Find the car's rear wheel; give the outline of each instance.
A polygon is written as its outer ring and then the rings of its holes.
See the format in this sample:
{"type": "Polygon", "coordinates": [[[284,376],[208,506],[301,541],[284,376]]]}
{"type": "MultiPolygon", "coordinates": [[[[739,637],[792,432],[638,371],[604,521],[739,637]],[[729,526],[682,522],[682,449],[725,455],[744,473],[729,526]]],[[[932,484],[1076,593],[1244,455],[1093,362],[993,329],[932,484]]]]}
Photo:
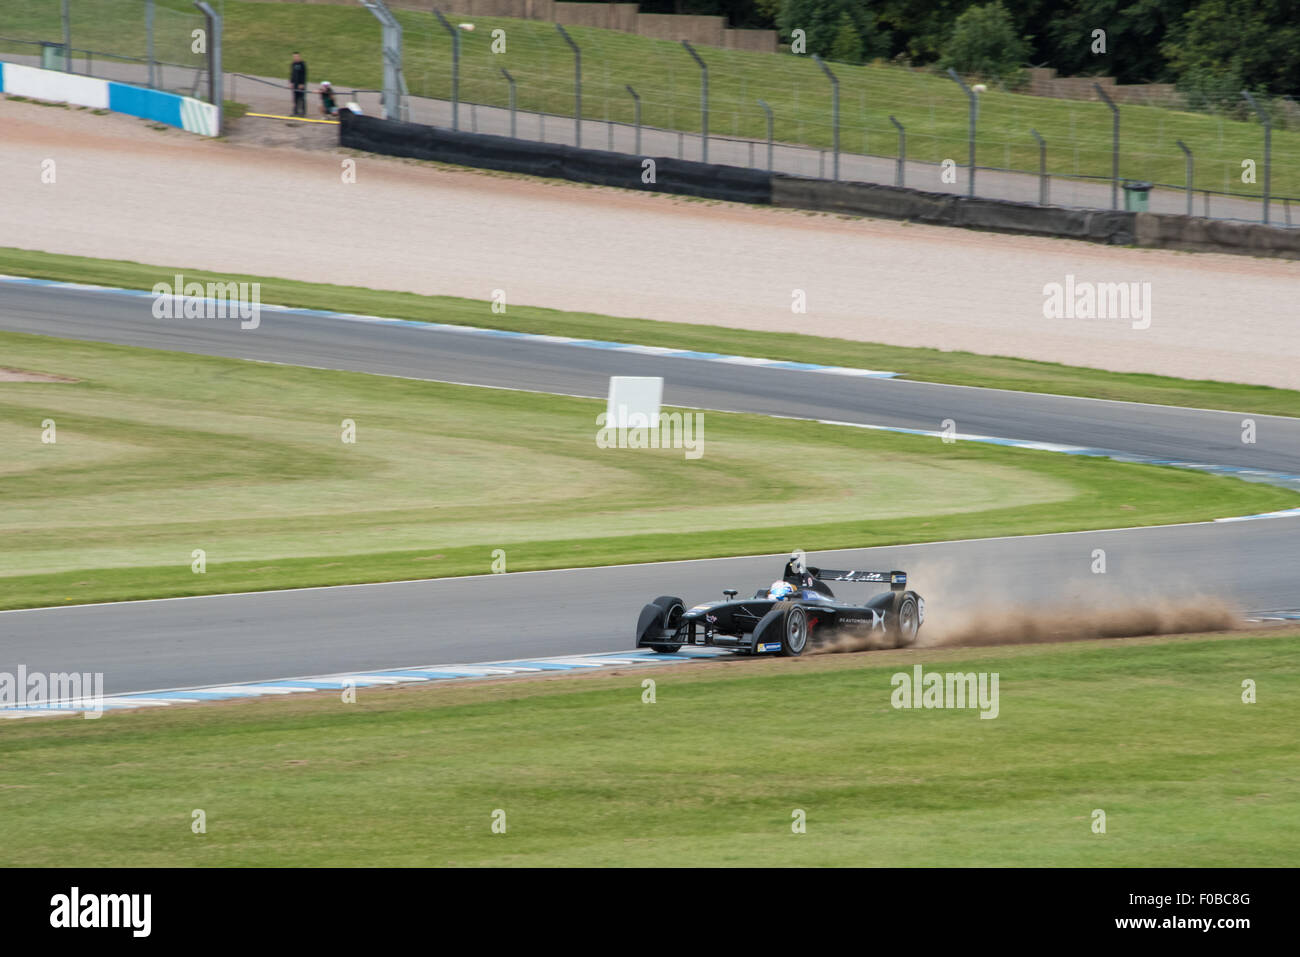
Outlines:
{"type": "MultiPolygon", "coordinates": [[[[661,608],[660,628],[675,633],[680,625],[681,619],[685,611],[684,604],[682,600],[673,596],[662,596],[656,599],[651,603],[661,608]]],[[[669,654],[679,651],[681,647],[681,643],[657,643],[649,645],[656,653],[669,654]]]]}
{"type": "Polygon", "coordinates": [[[899,602],[896,612],[892,629],[896,647],[906,647],[912,645],[916,640],[920,625],[920,615],[918,603],[916,597],[910,593],[906,593],[899,602]]]}
{"type": "Polygon", "coordinates": [[[781,655],[791,657],[801,655],[807,646],[809,634],[807,612],[801,605],[791,605],[786,611],[782,620],[781,643],[781,655]]]}

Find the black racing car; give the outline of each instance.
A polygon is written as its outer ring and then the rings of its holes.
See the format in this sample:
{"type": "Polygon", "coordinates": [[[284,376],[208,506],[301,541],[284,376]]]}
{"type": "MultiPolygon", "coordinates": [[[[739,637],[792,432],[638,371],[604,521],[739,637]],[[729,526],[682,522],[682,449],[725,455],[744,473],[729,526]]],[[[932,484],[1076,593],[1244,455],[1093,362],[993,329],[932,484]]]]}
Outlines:
{"type": "Polygon", "coordinates": [[[907,576],[903,571],[839,571],[806,566],[798,552],[786,564],[782,579],[748,599],[736,599],[737,590],[724,589],[725,600],[697,605],[688,610],[680,597],[662,596],[642,608],[636,628],[636,648],[648,647],[659,653],[674,653],[684,645],[714,646],[748,654],[776,653],[783,656],[799,656],[812,644],[836,633],[882,634],[897,647],[912,645],[924,620],[924,601],[916,592],[906,590],[907,576]],[[863,603],[836,599],[827,581],[889,584],[890,591],[877,594],[863,603]]]}

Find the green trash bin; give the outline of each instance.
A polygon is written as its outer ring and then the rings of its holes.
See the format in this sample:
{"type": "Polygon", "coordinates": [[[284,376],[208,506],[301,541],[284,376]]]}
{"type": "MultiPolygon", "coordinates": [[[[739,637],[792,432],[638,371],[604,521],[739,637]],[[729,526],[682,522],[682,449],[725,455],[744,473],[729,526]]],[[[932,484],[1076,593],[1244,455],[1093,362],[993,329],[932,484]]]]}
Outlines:
{"type": "Polygon", "coordinates": [[[1148,210],[1149,194],[1154,184],[1149,182],[1125,181],[1122,186],[1125,191],[1125,211],[1144,212],[1148,210]]]}
{"type": "Polygon", "coordinates": [[[66,69],[63,44],[46,41],[41,41],[41,69],[62,71],[66,69]]]}

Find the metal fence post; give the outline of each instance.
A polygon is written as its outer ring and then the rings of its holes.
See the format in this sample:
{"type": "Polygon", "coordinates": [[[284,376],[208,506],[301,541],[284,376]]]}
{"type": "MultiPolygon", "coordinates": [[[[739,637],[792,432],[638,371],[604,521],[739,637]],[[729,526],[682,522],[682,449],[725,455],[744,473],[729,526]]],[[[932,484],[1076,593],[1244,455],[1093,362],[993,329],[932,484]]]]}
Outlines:
{"type": "Polygon", "coordinates": [[[709,75],[707,65],[687,40],[681,40],[683,46],[699,66],[701,70],[701,114],[702,162],[708,163],[709,115],[709,101],[708,88],[709,75]]]}
{"type": "Polygon", "coordinates": [[[625,89],[632,96],[634,103],[635,143],[635,155],[641,155],[641,100],[635,89],[625,83],[625,89]]]}
{"type": "Polygon", "coordinates": [[[969,103],[968,136],[969,169],[968,188],[968,197],[975,197],[976,156],[977,99],[976,95],[959,76],[951,66],[947,71],[949,75],[961,88],[967,95],[969,103]]]}
{"type": "Polygon", "coordinates": [[[150,89],[155,88],[154,27],[154,0],[146,0],[145,12],[146,28],[146,51],[148,63],[148,79],[147,84],[150,89]]]}
{"type": "Polygon", "coordinates": [[[1187,208],[1187,216],[1193,216],[1194,165],[1193,154],[1180,139],[1175,142],[1185,155],[1185,177],[1187,208]]]}
{"type": "Polygon", "coordinates": [[[458,119],[459,113],[459,73],[460,43],[459,34],[448,22],[440,10],[434,8],[432,11],[439,22],[452,38],[452,63],[451,86],[452,124],[453,131],[459,129],[458,119]]]}
{"type": "Polygon", "coordinates": [[[905,129],[901,123],[891,114],[888,118],[898,131],[899,135],[899,143],[896,173],[896,185],[902,187],[905,183],[905,164],[906,148],[905,129]]]}
{"type": "Polygon", "coordinates": [[[1046,144],[1044,139],[1035,128],[1029,130],[1039,145],[1039,162],[1040,192],[1039,203],[1043,206],[1048,205],[1048,181],[1046,167],[1046,144]]]}
{"type": "Polygon", "coordinates": [[[516,138],[516,82],[510,73],[503,67],[499,70],[508,83],[509,89],[510,134],[511,138],[516,138]]]}
{"type": "Polygon", "coordinates": [[[70,6],[70,0],[62,0],[61,12],[63,32],[63,42],[64,72],[73,72],[71,43],[70,6]]]}
{"type": "Polygon", "coordinates": [[[1112,111],[1112,209],[1118,209],[1119,169],[1119,149],[1120,115],[1118,108],[1100,85],[1094,82],[1094,88],[1098,95],[1112,111]]]}
{"type": "Polygon", "coordinates": [[[771,108],[763,99],[756,100],[765,112],[767,125],[767,168],[769,172],[773,171],[774,116],[771,108]]]}
{"type": "Polygon", "coordinates": [[[1264,186],[1263,209],[1263,221],[1265,225],[1269,224],[1271,157],[1271,117],[1260,105],[1249,91],[1243,90],[1242,95],[1247,100],[1258,115],[1264,127],[1265,137],[1264,186]]]}
{"type": "Polygon", "coordinates": [[[582,109],[581,90],[582,86],[581,63],[581,53],[580,49],[561,24],[555,23],[557,30],[572,50],[574,57],[575,78],[574,82],[575,90],[575,146],[581,148],[581,117],[582,109]]]}
{"type": "Polygon", "coordinates": [[[216,136],[222,135],[224,123],[224,108],[222,96],[222,83],[223,75],[221,42],[222,36],[222,19],[207,2],[196,0],[193,5],[203,13],[206,19],[209,38],[208,48],[209,56],[209,99],[216,109],[216,136]]]}
{"type": "Polygon", "coordinates": [[[817,54],[813,54],[814,60],[831,82],[832,86],[832,118],[833,160],[833,181],[839,181],[839,87],[837,77],[817,54]]]}
{"type": "Polygon", "coordinates": [[[402,59],[403,53],[402,28],[382,0],[362,0],[363,4],[381,23],[383,74],[382,106],[385,116],[390,119],[401,119],[403,114],[401,92],[402,59]]]}

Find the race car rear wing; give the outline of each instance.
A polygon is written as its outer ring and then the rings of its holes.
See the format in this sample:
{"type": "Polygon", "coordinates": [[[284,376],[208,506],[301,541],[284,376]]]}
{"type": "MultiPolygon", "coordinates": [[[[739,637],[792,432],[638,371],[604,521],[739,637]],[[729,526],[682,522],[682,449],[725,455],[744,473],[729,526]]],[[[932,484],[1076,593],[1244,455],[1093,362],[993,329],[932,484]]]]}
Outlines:
{"type": "Polygon", "coordinates": [[[805,566],[798,558],[793,558],[786,564],[785,577],[797,579],[806,574],[822,581],[839,581],[865,583],[888,583],[893,591],[904,591],[907,584],[907,573],[901,570],[881,571],[837,570],[805,566]]]}
{"type": "Polygon", "coordinates": [[[846,571],[808,568],[809,573],[819,580],[826,581],[867,582],[889,583],[892,591],[903,591],[907,584],[907,573],[901,570],[881,571],[860,571],[850,570],[846,571]]]}

